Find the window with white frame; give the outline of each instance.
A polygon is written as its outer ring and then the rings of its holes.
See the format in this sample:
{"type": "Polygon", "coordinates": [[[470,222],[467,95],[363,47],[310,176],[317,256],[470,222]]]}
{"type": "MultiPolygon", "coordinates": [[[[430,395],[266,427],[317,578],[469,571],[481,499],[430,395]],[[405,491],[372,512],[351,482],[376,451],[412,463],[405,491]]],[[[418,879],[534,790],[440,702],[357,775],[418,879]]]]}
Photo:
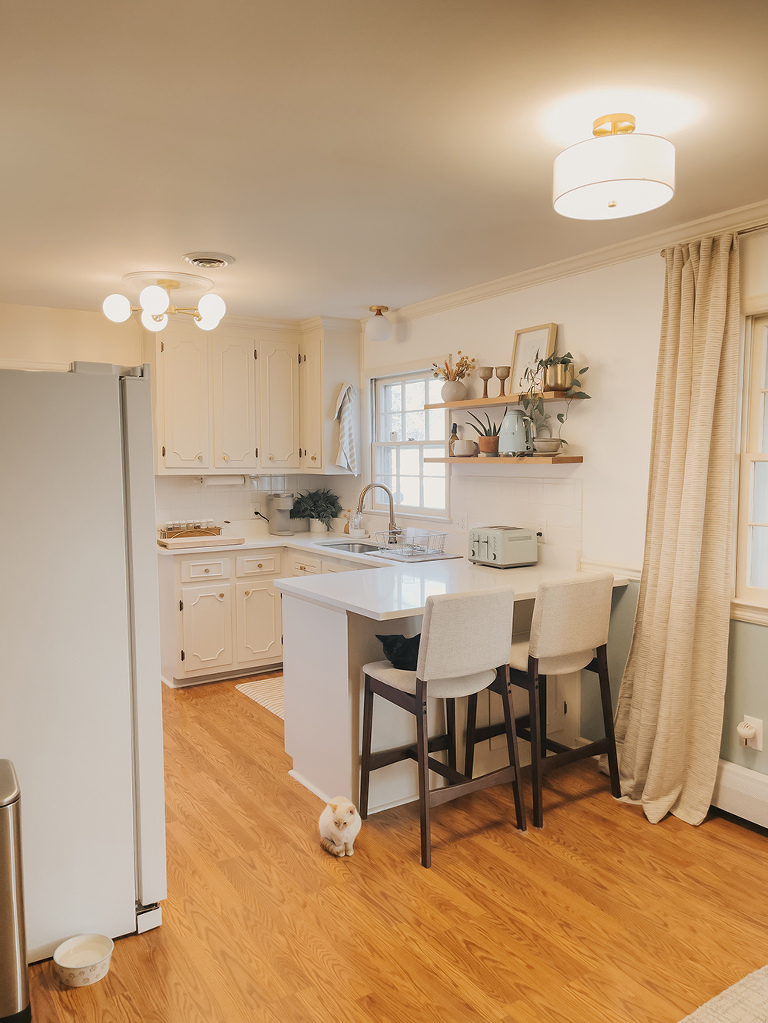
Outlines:
{"type": "Polygon", "coordinates": [[[753,319],[747,338],[745,354],[745,383],[744,424],[739,476],[739,516],[736,593],[737,599],[763,606],[768,606],[768,315],[753,319]]]}
{"type": "MultiPolygon", "coordinates": [[[[426,370],[400,376],[379,378],[373,381],[373,439],[372,452],[373,480],[389,487],[399,511],[444,516],[447,511],[447,483],[446,464],[425,462],[430,457],[445,458],[446,415],[443,410],[424,410],[425,404],[441,402],[440,389],[443,382],[433,377],[431,371],[426,370]]],[[[381,489],[370,492],[376,509],[388,509],[388,503],[381,489]]]]}

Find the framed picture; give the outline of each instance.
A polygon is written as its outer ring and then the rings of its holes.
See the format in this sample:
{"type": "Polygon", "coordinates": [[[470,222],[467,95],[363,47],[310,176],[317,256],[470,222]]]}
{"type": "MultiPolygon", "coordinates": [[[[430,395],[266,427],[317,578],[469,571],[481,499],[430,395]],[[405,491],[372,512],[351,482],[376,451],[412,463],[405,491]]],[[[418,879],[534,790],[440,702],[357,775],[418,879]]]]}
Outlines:
{"type": "Polygon", "coordinates": [[[511,379],[509,391],[513,394],[524,392],[529,384],[525,379],[525,372],[526,368],[535,366],[539,359],[543,359],[553,354],[556,345],[557,323],[546,323],[530,327],[520,329],[515,332],[511,363],[511,379]]]}

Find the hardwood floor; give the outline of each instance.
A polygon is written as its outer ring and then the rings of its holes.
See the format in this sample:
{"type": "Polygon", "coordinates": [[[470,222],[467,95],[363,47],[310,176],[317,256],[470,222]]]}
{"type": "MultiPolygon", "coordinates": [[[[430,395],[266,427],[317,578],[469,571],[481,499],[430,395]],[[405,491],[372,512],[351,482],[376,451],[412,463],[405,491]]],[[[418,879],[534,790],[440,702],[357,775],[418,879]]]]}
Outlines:
{"type": "Polygon", "coordinates": [[[617,803],[591,761],[573,766],[546,778],[544,831],[516,832],[511,790],[492,788],[438,808],[433,814],[433,868],[420,867],[417,804],[374,815],[364,823],[353,858],[336,860],[322,851],[318,839],[319,800],[288,777],[281,721],[235,690],[233,682],[164,691],[168,822],[169,894],[161,928],[117,941],[108,978],[91,988],[72,990],[59,987],[49,962],[33,967],[30,980],[35,1023],[146,1021],[150,1023],[388,1023],[490,1021],[505,1023],[675,1023],[709,998],[767,962],[763,910],[768,899],[767,838],[716,816],[696,830],[672,818],[652,827],[637,808],[617,803]]]}

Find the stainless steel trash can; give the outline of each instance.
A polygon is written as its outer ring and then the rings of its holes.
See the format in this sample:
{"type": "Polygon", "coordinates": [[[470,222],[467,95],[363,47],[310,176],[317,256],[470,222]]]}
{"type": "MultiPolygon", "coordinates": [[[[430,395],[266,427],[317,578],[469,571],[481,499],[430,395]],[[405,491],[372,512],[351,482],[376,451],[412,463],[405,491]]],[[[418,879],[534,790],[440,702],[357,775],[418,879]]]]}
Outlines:
{"type": "Polygon", "coordinates": [[[24,915],[20,821],[20,789],[12,761],[0,759],[0,1023],[27,1023],[31,1020],[24,915]]]}

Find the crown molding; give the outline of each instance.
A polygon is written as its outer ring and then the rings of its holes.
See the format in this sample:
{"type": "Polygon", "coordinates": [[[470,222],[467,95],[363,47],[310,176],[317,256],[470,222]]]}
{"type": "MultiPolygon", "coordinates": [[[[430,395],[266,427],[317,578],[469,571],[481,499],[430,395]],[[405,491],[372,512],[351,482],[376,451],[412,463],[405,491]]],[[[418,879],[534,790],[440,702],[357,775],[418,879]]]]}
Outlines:
{"type": "Polygon", "coordinates": [[[704,236],[728,230],[742,231],[768,225],[768,201],[763,201],[645,235],[620,243],[591,251],[454,292],[405,306],[387,316],[394,322],[401,322],[441,312],[616,264],[654,254],[670,244],[684,244],[704,236]]]}
{"type": "Polygon", "coordinates": [[[359,331],[363,322],[359,319],[355,318],[345,318],[329,316],[321,314],[310,318],[298,321],[298,327],[304,332],[320,328],[338,330],[352,330],[359,331]]]}
{"type": "Polygon", "coordinates": [[[295,332],[301,329],[299,320],[287,320],[253,317],[230,316],[228,313],[222,321],[224,327],[229,326],[247,329],[266,329],[282,331],[295,332]]]}

